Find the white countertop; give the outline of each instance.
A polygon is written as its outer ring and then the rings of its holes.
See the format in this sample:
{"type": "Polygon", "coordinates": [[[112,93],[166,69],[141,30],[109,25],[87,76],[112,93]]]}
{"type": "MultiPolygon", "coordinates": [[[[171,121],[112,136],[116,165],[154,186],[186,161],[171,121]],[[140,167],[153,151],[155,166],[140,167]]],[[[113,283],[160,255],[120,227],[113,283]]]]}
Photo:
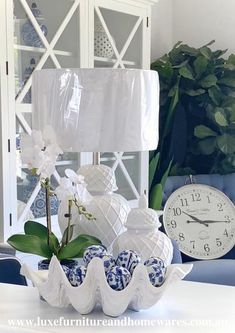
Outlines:
{"type": "Polygon", "coordinates": [[[159,302],[150,309],[138,312],[126,311],[122,316],[115,318],[105,316],[99,308],[88,315],[82,316],[72,308],[62,309],[54,308],[39,299],[37,288],[0,284],[0,333],[17,332],[64,332],[92,332],[99,331],[112,332],[116,331],[129,332],[134,329],[139,332],[154,331],[158,333],[180,332],[225,333],[235,333],[235,288],[226,286],[180,281],[170,287],[159,302]],[[90,327],[85,326],[90,319],[90,327]],[[75,320],[73,323],[66,320],[75,320]],[[40,320],[41,327],[37,324],[40,320]],[[112,327],[116,324],[120,327],[112,327]],[[93,320],[97,320],[96,324],[93,320]],[[125,325],[129,322],[129,326],[125,325]],[[14,327],[10,325],[14,323],[14,327]],[[68,323],[71,327],[67,327],[68,323]]]}

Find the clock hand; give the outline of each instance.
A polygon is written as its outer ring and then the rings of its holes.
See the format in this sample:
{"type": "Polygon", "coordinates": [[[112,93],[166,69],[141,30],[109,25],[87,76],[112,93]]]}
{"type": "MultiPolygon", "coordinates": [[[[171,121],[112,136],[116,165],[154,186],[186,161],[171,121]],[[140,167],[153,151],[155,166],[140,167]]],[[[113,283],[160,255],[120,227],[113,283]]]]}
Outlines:
{"type": "Polygon", "coordinates": [[[215,220],[205,220],[202,222],[211,223],[231,223],[229,221],[215,220]]]}
{"type": "Polygon", "coordinates": [[[207,221],[199,221],[201,222],[197,221],[193,221],[187,220],[187,223],[198,223],[202,224],[207,227],[209,226],[207,223],[207,221]]]}
{"type": "Polygon", "coordinates": [[[183,211],[182,210],[183,213],[191,218],[195,221],[200,223],[203,222],[203,221],[194,216],[187,213],[183,211]]]}

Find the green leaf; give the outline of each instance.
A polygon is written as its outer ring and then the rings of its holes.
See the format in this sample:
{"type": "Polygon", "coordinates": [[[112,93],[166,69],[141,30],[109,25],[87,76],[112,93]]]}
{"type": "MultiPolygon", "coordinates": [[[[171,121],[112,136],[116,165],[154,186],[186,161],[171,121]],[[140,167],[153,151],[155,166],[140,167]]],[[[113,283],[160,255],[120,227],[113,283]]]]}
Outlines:
{"type": "Polygon", "coordinates": [[[216,85],[217,81],[217,77],[215,75],[211,74],[208,75],[201,80],[200,79],[199,83],[203,88],[209,88],[216,85]]]}
{"type": "Polygon", "coordinates": [[[156,70],[158,72],[160,80],[162,81],[166,81],[169,85],[170,84],[172,77],[174,73],[174,71],[172,67],[172,64],[168,61],[162,61],[161,59],[156,61],[151,65],[151,69],[154,70],[156,70]]]}
{"type": "Polygon", "coordinates": [[[214,116],[215,118],[216,123],[217,123],[221,126],[223,127],[228,126],[228,123],[226,118],[222,112],[218,111],[217,111],[214,116]]]}
{"type": "Polygon", "coordinates": [[[179,70],[179,74],[185,78],[192,80],[194,80],[194,79],[193,75],[190,69],[188,68],[190,67],[183,66],[185,67],[181,67],[179,70]]]}
{"type": "Polygon", "coordinates": [[[217,133],[212,130],[208,127],[204,125],[200,125],[196,126],[194,130],[194,135],[198,138],[202,138],[200,139],[207,137],[213,136],[217,136],[217,133]]]}
{"type": "Polygon", "coordinates": [[[206,155],[210,155],[211,154],[215,151],[216,145],[216,138],[212,137],[214,138],[209,138],[199,141],[199,148],[202,154],[206,155]]]}
{"type": "Polygon", "coordinates": [[[221,101],[222,94],[218,86],[214,86],[208,89],[208,93],[211,99],[214,103],[214,104],[219,105],[221,101]]]}
{"type": "Polygon", "coordinates": [[[166,181],[168,177],[172,166],[173,160],[174,159],[172,159],[169,164],[163,175],[161,179],[161,184],[163,189],[164,189],[166,181]]]}
{"type": "Polygon", "coordinates": [[[224,154],[228,154],[235,153],[235,137],[229,134],[224,134],[222,135],[217,137],[217,144],[219,148],[224,154]]]}
{"type": "Polygon", "coordinates": [[[196,96],[198,96],[204,94],[206,91],[203,89],[198,89],[194,90],[190,89],[192,90],[185,90],[185,94],[186,94],[193,97],[196,96]]]}
{"type": "Polygon", "coordinates": [[[154,178],[154,177],[156,169],[157,168],[160,157],[160,152],[158,152],[155,156],[154,155],[150,161],[149,166],[149,187],[150,189],[154,178]]]}
{"type": "MultiPolygon", "coordinates": [[[[33,235],[38,237],[43,241],[46,243],[47,243],[48,234],[48,230],[47,227],[37,222],[33,221],[27,221],[24,225],[24,230],[26,235],[33,235]]],[[[56,252],[59,246],[59,242],[57,238],[54,234],[55,233],[51,233],[50,236],[50,246],[53,253],[57,253],[56,252]]]]}
{"type": "Polygon", "coordinates": [[[61,259],[66,259],[77,258],[82,257],[85,250],[88,246],[95,245],[99,245],[102,243],[101,242],[97,240],[97,238],[87,235],[86,236],[86,237],[80,235],[77,237],[61,249],[58,254],[58,259],[63,260],[61,259]]]}
{"type": "Polygon", "coordinates": [[[168,134],[171,129],[172,125],[172,122],[176,106],[177,106],[179,99],[179,87],[180,77],[178,77],[177,82],[175,85],[174,95],[172,96],[169,108],[169,111],[168,111],[166,120],[164,128],[163,138],[165,138],[168,134]]]}
{"type": "Polygon", "coordinates": [[[187,59],[181,63],[177,65],[175,65],[171,68],[175,69],[183,67],[187,64],[188,64],[189,60],[187,59]]]}
{"type": "Polygon", "coordinates": [[[159,210],[162,208],[163,193],[163,189],[161,184],[159,183],[154,186],[150,194],[150,206],[152,209],[159,210]]]}
{"type": "Polygon", "coordinates": [[[204,45],[202,46],[205,47],[209,46],[215,43],[215,40],[211,40],[211,41],[204,45]]]}
{"type": "Polygon", "coordinates": [[[25,235],[17,234],[12,236],[6,241],[12,246],[12,247],[21,252],[29,253],[34,254],[50,259],[52,256],[52,252],[49,246],[43,241],[38,237],[33,235],[25,235]]]}
{"type": "Polygon", "coordinates": [[[228,64],[232,64],[235,65],[235,54],[231,54],[228,59],[227,62],[228,64]]]}
{"type": "Polygon", "coordinates": [[[207,59],[209,60],[211,59],[212,51],[206,46],[204,46],[199,49],[199,50],[202,55],[207,59]]]}
{"type": "Polygon", "coordinates": [[[219,80],[219,84],[221,84],[225,85],[229,87],[235,88],[235,76],[234,78],[230,77],[225,78],[227,77],[223,78],[219,80]]]}
{"type": "Polygon", "coordinates": [[[208,61],[205,57],[201,55],[202,56],[200,56],[195,60],[193,64],[194,66],[195,72],[198,78],[202,76],[201,75],[206,71],[208,65],[208,61]]]}

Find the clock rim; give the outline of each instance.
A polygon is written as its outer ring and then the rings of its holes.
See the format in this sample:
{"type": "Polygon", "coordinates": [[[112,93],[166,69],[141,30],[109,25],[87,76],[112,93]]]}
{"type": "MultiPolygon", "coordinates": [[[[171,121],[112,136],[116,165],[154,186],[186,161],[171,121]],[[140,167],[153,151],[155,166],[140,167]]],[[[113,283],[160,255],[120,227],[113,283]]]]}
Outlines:
{"type": "MultiPolygon", "coordinates": [[[[187,184],[182,186],[178,188],[173,192],[171,194],[168,198],[165,204],[163,211],[163,223],[164,229],[168,237],[170,237],[170,236],[167,231],[166,222],[166,214],[167,214],[166,210],[168,201],[171,199],[180,192],[184,190],[184,188],[187,188],[192,187],[192,189],[198,188],[201,187],[206,188],[211,191],[217,192],[217,194],[221,195],[232,207],[233,205],[234,215],[234,225],[235,223],[235,206],[231,199],[224,193],[218,189],[212,186],[204,184],[194,184],[190,183],[192,184],[187,184]]],[[[209,255],[205,256],[195,255],[193,253],[187,252],[183,249],[183,251],[180,246],[181,243],[179,242],[175,239],[175,241],[176,241],[180,251],[186,255],[194,259],[207,260],[214,259],[218,259],[222,257],[232,250],[232,249],[235,245],[235,233],[233,239],[234,240],[233,245],[231,241],[230,246],[226,247],[226,249],[220,253],[220,256],[216,255],[209,255]]]]}

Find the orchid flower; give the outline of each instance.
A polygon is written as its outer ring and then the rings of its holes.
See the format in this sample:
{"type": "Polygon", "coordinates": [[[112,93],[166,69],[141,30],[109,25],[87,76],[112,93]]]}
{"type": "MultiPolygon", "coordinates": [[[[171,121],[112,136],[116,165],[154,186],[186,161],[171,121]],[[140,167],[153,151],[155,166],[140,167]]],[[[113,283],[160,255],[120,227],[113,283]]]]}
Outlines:
{"type": "Polygon", "coordinates": [[[65,171],[65,175],[66,175],[73,185],[74,189],[74,196],[78,204],[79,202],[80,206],[81,204],[90,202],[92,199],[92,197],[86,188],[87,184],[85,183],[84,178],[82,175],[78,175],[74,170],[70,169],[66,169],[65,171]]]}
{"type": "Polygon", "coordinates": [[[36,169],[36,173],[40,176],[41,180],[48,178],[54,173],[55,169],[55,165],[58,155],[63,153],[59,146],[56,143],[56,136],[53,130],[50,126],[47,126],[42,134],[40,131],[34,130],[32,131],[31,135],[23,134],[22,137],[22,150],[21,154],[22,162],[28,165],[29,169],[36,169]]]}

